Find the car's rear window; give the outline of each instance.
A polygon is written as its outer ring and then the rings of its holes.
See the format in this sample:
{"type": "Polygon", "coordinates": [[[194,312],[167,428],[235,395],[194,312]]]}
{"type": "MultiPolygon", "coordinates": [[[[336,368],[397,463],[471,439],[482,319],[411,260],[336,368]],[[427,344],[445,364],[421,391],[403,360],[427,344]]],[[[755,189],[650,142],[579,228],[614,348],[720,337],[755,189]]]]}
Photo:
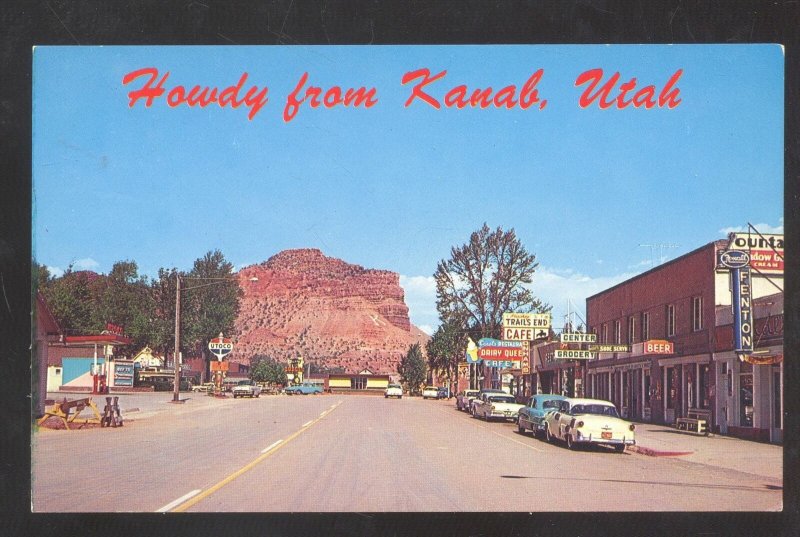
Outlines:
{"type": "Polygon", "coordinates": [[[586,405],[575,405],[571,410],[571,414],[575,415],[578,414],[606,415],[607,416],[618,417],[618,415],[615,407],[607,405],[591,404],[586,405]]]}
{"type": "Polygon", "coordinates": [[[488,398],[490,402],[507,403],[515,403],[515,399],[513,397],[509,396],[492,396],[488,398]]]}

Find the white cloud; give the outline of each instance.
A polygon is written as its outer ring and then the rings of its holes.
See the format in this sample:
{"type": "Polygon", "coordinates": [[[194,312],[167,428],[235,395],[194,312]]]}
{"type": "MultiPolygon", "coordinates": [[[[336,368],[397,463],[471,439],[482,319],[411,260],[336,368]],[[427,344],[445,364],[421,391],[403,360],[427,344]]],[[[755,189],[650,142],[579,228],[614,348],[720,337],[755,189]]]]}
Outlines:
{"type": "Polygon", "coordinates": [[[577,324],[581,324],[586,317],[585,308],[586,298],[611,287],[640,273],[641,271],[630,272],[616,275],[600,277],[592,277],[576,272],[572,269],[557,269],[540,266],[534,275],[532,288],[534,295],[552,306],[553,329],[560,330],[564,323],[568,310],[568,301],[570,310],[578,313],[579,317],[574,318],[577,324]]]}
{"type": "Polygon", "coordinates": [[[436,286],[435,279],[431,276],[407,276],[401,274],[399,278],[401,287],[404,289],[405,298],[405,302],[409,309],[409,316],[412,323],[427,333],[432,334],[440,323],[438,313],[436,309],[436,286]]]}
{"type": "Polygon", "coordinates": [[[430,325],[427,324],[423,325],[417,325],[418,328],[424,332],[429,335],[433,335],[434,331],[435,333],[435,328],[430,325]]]}
{"type": "Polygon", "coordinates": [[[75,261],[73,264],[73,270],[77,271],[84,270],[89,270],[94,271],[100,266],[98,262],[91,258],[86,258],[75,261]]]}
{"type": "Polygon", "coordinates": [[[59,267],[52,266],[48,266],[46,267],[52,277],[59,277],[63,276],[64,272],[64,270],[59,267]]]}
{"type": "MultiPolygon", "coordinates": [[[[753,224],[753,227],[759,232],[763,234],[784,234],[784,219],[782,216],[779,220],[779,225],[775,226],[763,223],[759,224],[753,224]]],[[[721,234],[726,236],[730,233],[738,232],[739,233],[746,232],[750,229],[746,226],[738,226],[736,227],[729,227],[719,230],[721,234]]]]}

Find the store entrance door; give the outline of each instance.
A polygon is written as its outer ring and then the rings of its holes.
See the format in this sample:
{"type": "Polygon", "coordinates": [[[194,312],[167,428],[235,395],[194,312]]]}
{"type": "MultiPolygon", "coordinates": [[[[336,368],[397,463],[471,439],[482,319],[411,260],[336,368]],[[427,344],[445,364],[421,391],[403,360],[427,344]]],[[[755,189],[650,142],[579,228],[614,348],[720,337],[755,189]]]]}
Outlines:
{"type": "Polygon", "coordinates": [[[773,365],[771,369],[770,394],[771,411],[770,442],[783,443],[783,424],[782,385],[781,370],[780,365],[773,365]]]}

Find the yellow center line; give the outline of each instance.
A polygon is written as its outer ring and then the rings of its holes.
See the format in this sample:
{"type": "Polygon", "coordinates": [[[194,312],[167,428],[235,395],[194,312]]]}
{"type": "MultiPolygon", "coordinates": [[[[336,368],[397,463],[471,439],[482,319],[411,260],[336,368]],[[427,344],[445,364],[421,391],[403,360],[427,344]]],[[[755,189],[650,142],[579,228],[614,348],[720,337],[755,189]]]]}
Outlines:
{"type": "MultiPolygon", "coordinates": [[[[253,468],[278,451],[304,432],[310,429],[310,425],[314,424],[322,419],[323,415],[310,422],[288,437],[282,442],[270,450],[264,453],[240,469],[229,475],[219,482],[175,507],[170,512],[183,512],[220,489],[253,468]]],[[[340,405],[341,401],[334,405],[331,409],[332,410],[340,405]]]]}

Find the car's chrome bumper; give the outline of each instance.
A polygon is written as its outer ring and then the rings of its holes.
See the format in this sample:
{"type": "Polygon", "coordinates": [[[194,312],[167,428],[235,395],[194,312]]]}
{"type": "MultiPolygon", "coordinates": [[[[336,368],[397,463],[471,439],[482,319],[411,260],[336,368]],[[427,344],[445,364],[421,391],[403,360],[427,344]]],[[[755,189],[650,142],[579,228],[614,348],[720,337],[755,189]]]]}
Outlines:
{"type": "Polygon", "coordinates": [[[591,435],[582,435],[578,436],[578,435],[573,436],[573,441],[577,443],[592,443],[612,445],[618,445],[622,444],[627,445],[636,445],[635,438],[620,437],[607,439],[606,439],[591,435]]]}

